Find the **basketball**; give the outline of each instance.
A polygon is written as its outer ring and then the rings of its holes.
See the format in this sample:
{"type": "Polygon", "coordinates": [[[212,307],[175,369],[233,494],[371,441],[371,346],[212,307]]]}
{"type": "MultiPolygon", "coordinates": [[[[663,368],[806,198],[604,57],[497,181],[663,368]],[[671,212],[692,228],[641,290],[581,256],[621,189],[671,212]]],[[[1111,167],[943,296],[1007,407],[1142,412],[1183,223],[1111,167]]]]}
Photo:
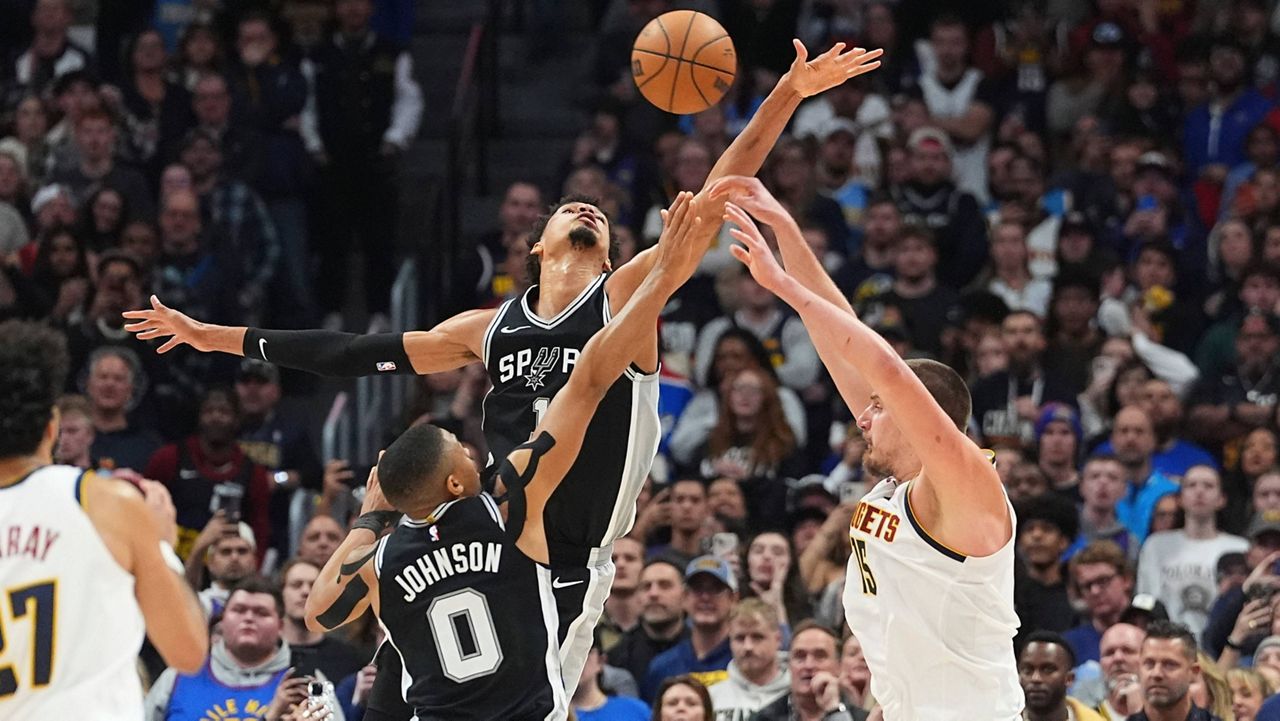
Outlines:
{"type": "Polygon", "coordinates": [[[661,109],[676,114],[696,113],[715,105],[729,89],[735,77],[737,66],[736,54],[731,38],[715,19],[705,14],[689,10],[676,10],[655,18],[644,27],[633,44],[632,57],[633,78],[641,94],[651,103],[661,109]]]}

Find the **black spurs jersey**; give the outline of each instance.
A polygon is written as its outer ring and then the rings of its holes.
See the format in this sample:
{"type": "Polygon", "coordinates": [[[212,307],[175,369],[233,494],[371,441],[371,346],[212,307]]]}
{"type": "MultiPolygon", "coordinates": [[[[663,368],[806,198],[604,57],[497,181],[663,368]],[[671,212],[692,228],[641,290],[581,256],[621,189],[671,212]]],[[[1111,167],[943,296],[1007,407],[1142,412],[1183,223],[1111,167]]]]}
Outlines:
{"type": "Polygon", "coordinates": [[[380,596],[379,619],[402,665],[399,690],[419,721],[555,721],[567,715],[558,651],[556,607],[549,570],[525,556],[516,546],[520,522],[507,529],[493,497],[485,493],[443,504],[425,522],[406,520],[378,544],[375,560],[380,596]]]}
{"type": "MultiPolygon", "coordinates": [[[[629,530],[634,520],[635,501],[653,462],[661,435],[657,409],[657,373],[647,375],[632,367],[610,388],[587,428],[579,456],[547,503],[544,520],[552,565],[587,565],[609,558],[596,559],[592,550],[606,546],[629,530]]],[[[556,317],[543,320],[533,312],[538,296],[538,285],[501,305],[485,334],[483,359],[493,386],[484,401],[484,428],[490,447],[490,470],[514,448],[528,440],[555,393],[563,388],[586,343],[611,317],[605,284],[609,274],[602,274],[556,317]]]]}

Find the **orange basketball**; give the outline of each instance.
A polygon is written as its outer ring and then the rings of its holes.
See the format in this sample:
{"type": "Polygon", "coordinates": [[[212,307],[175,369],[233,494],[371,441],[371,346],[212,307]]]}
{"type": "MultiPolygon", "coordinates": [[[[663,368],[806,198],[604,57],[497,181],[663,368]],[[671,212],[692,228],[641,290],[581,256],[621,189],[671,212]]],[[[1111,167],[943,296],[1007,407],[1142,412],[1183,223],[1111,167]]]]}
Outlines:
{"type": "Polygon", "coordinates": [[[689,10],[676,10],[655,18],[644,27],[633,44],[632,57],[633,78],[642,95],[655,106],[675,114],[697,113],[717,103],[728,90],[735,76],[737,67],[736,53],[731,38],[716,20],[705,14],[689,10]]]}

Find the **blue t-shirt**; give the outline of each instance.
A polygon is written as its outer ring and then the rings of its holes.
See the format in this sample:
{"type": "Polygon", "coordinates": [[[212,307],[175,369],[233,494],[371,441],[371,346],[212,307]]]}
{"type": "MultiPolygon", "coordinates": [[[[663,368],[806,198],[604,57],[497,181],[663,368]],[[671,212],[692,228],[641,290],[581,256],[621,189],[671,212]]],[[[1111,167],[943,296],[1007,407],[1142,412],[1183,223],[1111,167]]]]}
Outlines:
{"type": "Polygon", "coordinates": [[[727,678],[727,667],[732,658],[729,641],[727,638],[704,657],[698,658],[693,649],[691,638],[685,638],[675,646],[653,658],[641,689],[641,697],[647,702],[652,702],[658,688],[665,679],[685,674],[692,674],[706,686],[727,678]]]}
{"type": "Polygon", "coordinates": [[[1280,696],[1273,696],[1263,703],[1255,717],[1255,721],[1280,721],[1280,696]]]}
{"type": "Polygon", "coordinates": [[[1086,622],[1063,633],[1064,639],[1068,642],[1075,654],[1077,664],[1083,664],[1089,661],[1100,661],[1100,647],[1101,633],[1095,628],[1091,622],[1086,622]]]}
{"type": "Polygon", "coordinates": [[[615,697],[609,697],[605,704],[599,708],[589,711],[575,708],[576,718],[580,721],[648,721],[651,717],[651,711],[646,705],[633,698],[615,697]]]}
{"type": "Polygon", "coordinates": [[[1180,487],[1158,471],[1153,471],[1145,484],[1140,487],[1130,482],[1127,495],[1118,502],[1116,509],[1116,514],[1121,523],[1131,531],[1140,543],[1144,542],[1150,530],[1151,522],[1157,502],[1164,496],[1177,493],[1180,487]]]}
{"type": "MultiPolygon", "coordinates": [[[[1191,442],[1179,439],[1167,450],[1160,450],[1153,454],[1151,460],[1153,470],[1171,477],[1182,477],[1190,467],[1197,465],[1205,465],[1220,470],[1219,464],[1205,449],[1191,442]]],[[[1099,446],[1094,453],[1099,454],[1115,454],[1110,439],[1099,446]]]]}

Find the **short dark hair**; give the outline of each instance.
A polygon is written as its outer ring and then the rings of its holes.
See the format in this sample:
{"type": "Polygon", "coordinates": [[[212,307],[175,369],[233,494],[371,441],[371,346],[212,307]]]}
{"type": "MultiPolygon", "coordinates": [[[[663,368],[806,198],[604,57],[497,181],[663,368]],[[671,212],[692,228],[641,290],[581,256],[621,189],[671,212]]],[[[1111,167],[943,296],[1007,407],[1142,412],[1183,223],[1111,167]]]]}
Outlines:
{"type": "Polygon", "coordinates": [[[933,398],[958,428],[963,430],[967,427],[972,411],[972,402],[970,392],[960,375],[948,365],[929,359],[910,359],[905,362],[922,382],[933,398]]]}
{"type": "Polygon", "coordinates": [[[927,227],[916,223],[904,223],[899,232],[897,240],[899,243],[909,238],[914,238],[922,241],[931,246],[936,251],[938,247],[937,239],[933,231],[927,227]]]}
{"type": "Polygon", "coordinates": [[[805,619],[798,623],[792,630],[791,637],[794,641],[801,633],[812,630],[817,630],[827,635],[832,638],[836,647],[836,656],[840,656],[842,640],[839,634],[829,626],[813,619],[805,619]]]}
{"type": "Polygon", "coordinates": [[[282,619],[284,615],[284,604],[280,585],[265,577],[258,575],[250,575],[234,583],[229,590],[227,597],[227,604],[229,604],[232,597],[238,592],[242,592],[250,594],[269,594],[273,599],[277,613],[282,619]]]}
{"type": "Polygon", "coordinates": [[[409,428],[388,446],[377,464],[378,481],[388,500],[400,510],[420,497],[430,482],[436,479],[442,470],[446,470],[444,461],[445,439],[443,430],[433,424],[423,423],[409,428]]]}
{"type": "MultiPolygon", "coordinates": [[[[540,240],[550,219],[565,205],[573,203],[582,203],[594,206],[604,215],[599,199],[591,196],[576,194],[561,197],[557,202],[549,206],[547,212],[536,219],[527,238],[527,245],[531,250],[540,240]]],[[[620,243],[613,231],[614,220],[609,218],[608,259],[612,266],[616,266],[620,257],[620,243]]],[[[526,261],[526,270],[529,282],[534,285],[540,282],[541,257],[530,253],[526,261]]]]}
{"type": "Polygon", "coordinates": [[[1180,640],[1185,657],[1194,664],[1197,660],[1198,646],[1194,635],[1186,625],[1168,620],[1152,620],[1146,628],[1146,636],[1144,642],[1154,639],[1161,640],[1180,640]]]}
{"type": "Polygon", "coordinates": [[[1076,655],[1071,646],[1061,634],[1046,630],[1036,630],[1026,636],[1019,646],[1017,655],[1019,659],[1031,643],[1043,643],[1060,647],[1066,655],[1068,660],[1067,670],[1075,668],[1076,664],[1076,655]]]}
{"type": "Polygon", "coordinates": [[[65,336],[44,325],[21,321],[8,321],[0,324],[0,373],[0,446],[0,459],[32,454],[36,452],[53,415],[55,405],[64,389],[69,363],[65,336]]]}
{"type": "Polygon", "coordinates": [[[1032,521],[1043,521],[1055,526],[1068,541],[1074,541],[1078,532],[1079,522],[1078,513],[1073,503],[1054,493],[1045,493],[1022,501],[1017,506],[1017,534],[1021,534],[1032,521]]]}

